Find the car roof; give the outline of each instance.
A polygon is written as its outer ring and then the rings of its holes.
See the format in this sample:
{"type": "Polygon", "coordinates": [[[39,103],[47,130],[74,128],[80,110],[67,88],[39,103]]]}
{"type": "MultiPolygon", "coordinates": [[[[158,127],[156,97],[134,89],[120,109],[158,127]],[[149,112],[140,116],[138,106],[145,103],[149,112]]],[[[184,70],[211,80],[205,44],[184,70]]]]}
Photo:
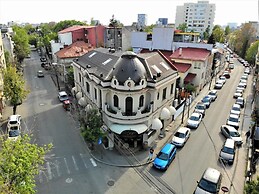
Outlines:
{"type": "Polygon", "coordinates": [[[217,92],[217,90],[210,90],[209,93],[211,93],[216,94],[217,92]]]}
{"type": "Polygon", "coordinates": [[[237,100],[244,100],[244,98],[242,97],[238,97],[237,100]]]}
{"type": "Polygon", "coordinates": [[[180,127],[177,131],[181,133],[185,133],[187,130],[191,130],[189,128],[185,127],[180,127]]]}
{"type": "Polygon", "coordinates": [[[228,128],[229,131],[237,131],[233,126],[227,125],[222,125],[222,127],[224,127],[228,128]]]}
{"type": "Polygon", "coordinates": [[[66,95],[68,94],[64,91],[62,91],[58,93],[60,94],[58,95],[66,95]]]}
{"type": "Polygon", "coordinates": [[[230,117],[235,118],[239,118],[239,116],[235,114],[230,114],[229,117],[230,119],[230,117]]]}
{"type": "Polygon", "coordinates": [[[217,170],[210,167],[206,169],[203,175],[203,178],[211,182],[216,183],[217,183],[220,177],[221,173],[217,170]]]}
{"type": "Polygon", "coordinates": [[[10,118],[8,119],[13,121],[19,119],[17,118],[21,116],[19,115],[12,115],[9,117],[10,118]]]}
{"type": "Polygon", "coordinates": [[[166,153],[168,154],[175,146],[175,145],[168,143],[162,148],[163,149],[159,152],[166,153]]]}
{"type": "Polygon", "coordinates": [[[237,107],[240,108],[240,105],[235,103],[234,105],[233,103],[233,107],[237,107]]]}
{"type": "Polygon", "coordinates": [[[233,148],[235,144],[235,140],[231,139],[232,138],[227,138],[224,144],[225,147],[228,147],[233,148]]]}
{"type": "Polygon", "coordinates": [[[197,116],[197,117],[201,115],[200,113],[194,112],[193,112],[191,116],[197,116]]]}

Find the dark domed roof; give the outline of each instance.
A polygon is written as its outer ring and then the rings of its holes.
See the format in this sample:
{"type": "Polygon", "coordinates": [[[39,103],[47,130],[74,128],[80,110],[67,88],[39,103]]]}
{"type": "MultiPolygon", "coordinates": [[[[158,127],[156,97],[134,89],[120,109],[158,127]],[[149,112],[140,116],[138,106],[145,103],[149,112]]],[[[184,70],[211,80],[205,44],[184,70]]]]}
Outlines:
{"type": "Polygon", "coordinates": [[[134,52],[128,51],[127,51],[119,58],[114,67],[113,76],[115,76],[117,80],[118,80],[120,84],[124,84],[124,82],[130,78],[137,84],[138,84],[143,77],[146,77],[146,71],[144,66],[138,58],[136,54],[134,52]]]}

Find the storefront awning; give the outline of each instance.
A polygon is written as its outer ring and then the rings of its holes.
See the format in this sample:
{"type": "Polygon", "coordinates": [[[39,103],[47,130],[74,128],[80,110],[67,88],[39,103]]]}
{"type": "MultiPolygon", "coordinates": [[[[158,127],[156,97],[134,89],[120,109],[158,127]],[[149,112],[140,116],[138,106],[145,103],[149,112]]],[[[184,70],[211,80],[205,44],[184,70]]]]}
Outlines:
{"type": "Polygon", "coordinates": [[[161,112],[160,117],[160,119],[164,120],[168,120],[169,119],[171,115],[170,111],[166,108],[164,107],[161,112]]]}
{"type": "Polygon", "coordinates": [[[160,130],[163,126],[163,125],[160,119],[156,118],[155,118],[152,123],[151,128],[156,130],[160,130]]]}
{"type": "Polygon", "coordinates": [[[186,84],[192,82],[192,81],[196,76],[196,74],[190,73],[188,73],[186,77],[184,79],[184,83],[186,84]]]}
{"type": "Polygon", "coordinates": [[[127,125],[120,124],[113,124],[108,128],[112,129],[110,130],[117,134],[121,134],[123,131],[130,130],[135,131],[139,134],[140,134],[146,131],[148,127],[144,124],[127,125]]]}

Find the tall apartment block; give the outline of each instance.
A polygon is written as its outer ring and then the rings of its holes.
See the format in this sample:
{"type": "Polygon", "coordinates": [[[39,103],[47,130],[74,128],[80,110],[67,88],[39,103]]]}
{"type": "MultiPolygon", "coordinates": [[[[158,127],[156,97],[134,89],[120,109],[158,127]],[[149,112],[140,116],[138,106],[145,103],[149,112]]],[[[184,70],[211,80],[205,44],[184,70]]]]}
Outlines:
{"type": "Polygon", "coordinates": [[[138,20],[137,25],[139,29],[144,29],[146,27],[147,23],[147,15],[145,14],[138,14],[138,20]]]}
{"type": "Polygon", "coordinates": [[[177,6],[176,15],[176,19],[175,24],[176,28],[181,24],[186,23],[188,28],[186,29],[189,31],[193,30],[195,32],[199,32],[202,36],[207,27],[209,27],[212,32],[215,15],[215,4],[210,4],[209,1],[199,1],[196,3],[186,3],[185,2],[183,6],[177,6]]]}

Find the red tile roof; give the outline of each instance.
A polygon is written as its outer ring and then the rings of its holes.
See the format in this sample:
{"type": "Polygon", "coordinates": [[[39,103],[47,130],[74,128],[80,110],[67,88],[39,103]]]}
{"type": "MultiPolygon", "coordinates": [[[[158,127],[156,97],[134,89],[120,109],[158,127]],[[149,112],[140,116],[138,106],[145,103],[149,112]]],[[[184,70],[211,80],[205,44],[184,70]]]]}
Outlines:
{"type": "Polygon", "coordinates": [[[187,71],[191,66],[191,64],[183,63],[173,63],[173,64],[177,69],[178,71],[182,73],[187,72],[187,71]]]}
{"type": "Polygon", "coordinates": [[[207,49],[195,48],[180,48],[176,50],[170,57],[172,59],[180,59],[193,60],[197,61],[195,60],[205,61],[208,56],[210,55],[210,51],[206,50],[207,49]],[[182,53],[180,54],[179,55],[180,49],[182,49],[182,53]]]}
{"type": "Polygon", "coordinates": [[[69,32],[72,32],[80,29],[87,28],[91,28],[94,26],[84,26],[74,25],[76,26],[72,26],[62,30],[62,31],[57,32],[60,34],[61,34],[69,32]]]}
{"type": "Polygon", "coordinates": [[[85,54],[94,49],[91,44],[87,43],[86,43],[83,41],[77,41],[70,45],[55,53],[56,54],[58,58],[62,59],[67,58],[72,58],[79,57],[85,54]]]}

